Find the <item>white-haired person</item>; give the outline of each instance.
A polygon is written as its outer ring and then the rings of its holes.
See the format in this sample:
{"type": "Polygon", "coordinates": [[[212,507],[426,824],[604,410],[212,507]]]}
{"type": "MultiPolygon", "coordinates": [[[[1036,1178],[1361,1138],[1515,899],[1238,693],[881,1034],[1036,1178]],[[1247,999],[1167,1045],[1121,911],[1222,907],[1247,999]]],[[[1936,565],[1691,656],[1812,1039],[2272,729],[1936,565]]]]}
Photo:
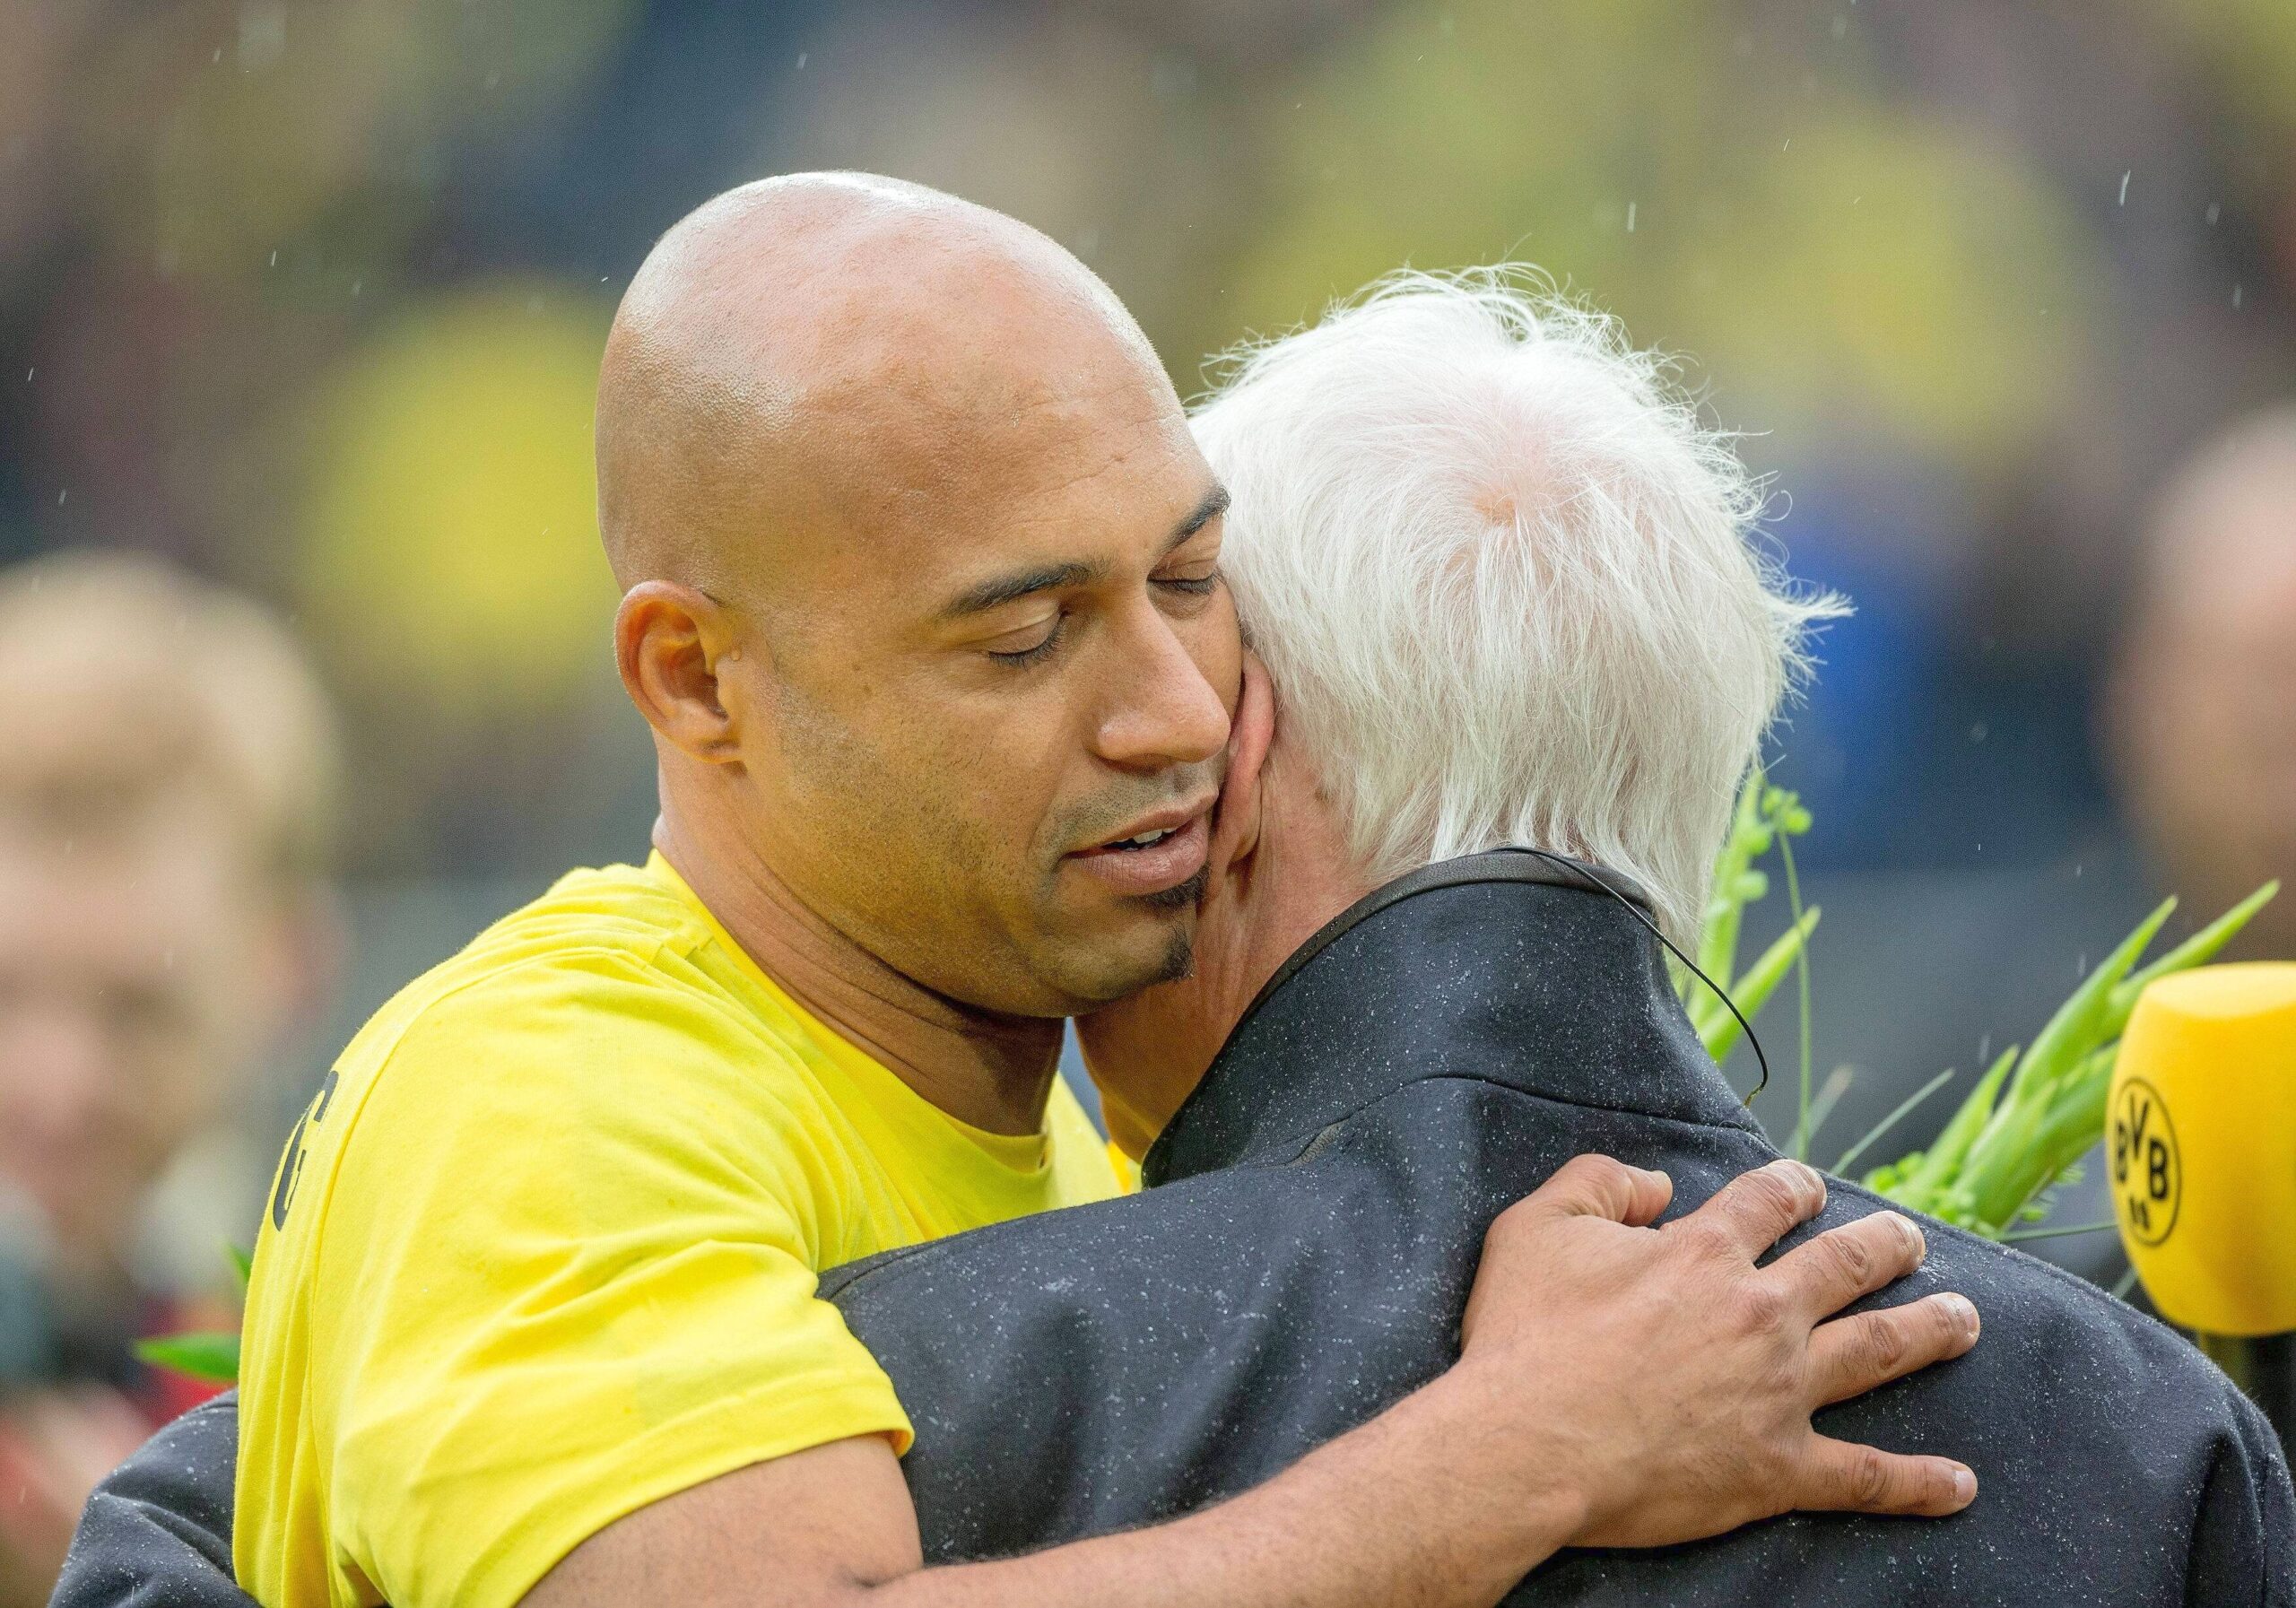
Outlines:
{"type": "MultiPolygon", "coordinates": [[[[1200,442],[1233,496],[1222,565],[1274,690],[1239,716],[1189,978],[1145,990],[1078,1023],[1120,1141],[1146,1148],[1143,1194],[884,1256],[831,1282],[846,1318],[921,1412],[907,1470],[932,1557],[986,1556],[1122,1528],[1245,1490],[1432,1377],[1483,1318],[1466,1282],[1495,1213],[1559,1170],[1615,1167],[1612,1186],[1645,1195],[1639,1221],[1694,1204],[1777,1154],[1696,1039],[1673,994],[1659,934],[1687,945],[1731,804],[1827,600],[1796,595],[1758,550],[1755,490],[1733,454],[1612,323],[1492,274],[1396,276],[1311,328],[1245,352],[1195,419],[1200,442]]],[[[2163,1326],[2057,1269],[1941,1224],[1898,1220],[1927,1262],[1885,1299],[1987,1337],[1961,1358],[1852,1400],[1842,1354],[1811,1353],[1812,1456],[1848,1441],[1968,1458],[1980,1490],[1970,1508],[1933,1525],[1847,1513],[1796,1513],[1682,1547],[1628,1552],[1671,1519],[1663,1491],[1596,1521],[1506,1595],[1509,1603],[2232,1604],[2296,1602],[2296,1507],[2283,1452],[2265,1419],[2209,1361],[2163,1326]]],[[[1889,1219],[1885,1202],[1837,1179],[1818,1222],[1889,1219]]],[[[1565,1254],[1548,1266],[1554,1299],[1572,1299],[1584,1272],[1565,1254]]],[[[1578,1386],[1566,1357],[1541,1360],[1559,1401],[1578,1386]]],[[[1651,1332],[1628,1317],[1613,1343],[1635,1352],[1651,1332]]]]}
{"type": "MultiPolygon", "coordinates": [[[[1234,499],[1222,562],[1248,636],[1274,681],[1280,719],[1264,788],[1304,787],[1315,801],[1316,867],[1331,880],[1317,906],[1280,916],[1226,908],[1255,886],[1237,878],[1205,900],[1207,913],[1236,916],[1256,950],[1282,952],[1244,970],[1251,985],[1226,1013],[1194,1005],[1183,1021],[1200,1038],[1232,1020],[1275,963],[1353,897],[1426,865],[1511,846],[1535,846],[1594,863],[1640,887],[1659,926],[1677,944],[1694,945],[1709,872],[1742,780],[1790,684],[1805,672],[1806,632],[1842,604],[1795,589],[1755,543],[1761,492],[1734,452],[1666,383],[1663,360],[1631,347],[1615,322],[1537,287],[1529,272],[1494,270],[1448,277],[1401,273],[1310,328],[1241,349],[1224,363],[1227,381],[1193,412],[1196,434],[1234,499]]],[[[1151,991],[1081,1024],[1115,1138],[1137,1157],[1211,1061],[1217,1038],[1175,1055],[1168,993],[1151,991]]],[[[1201,944],[1186,998],[1198,1001],[1221,956],[1201,944]]]]}
{"type": "MultiPolygon", "coordinates": [[[[1197,419],[1206,453],[1234,494],[1226,573],[1270,673],[1247,676],[1206,862],[1192,970],[1080,1023],[1119,1143],[1144,1155],[1144,1190],[891,1251],[825,1273],[819,1288],[891,1378],[916,1430],[902,1466],[926,1563],[1061,1555],[1071,1543],[1165,1534],[1245,1507],[1347,1440],[1375,1436],[1462,1354],[1511,1332],[1516,1379],[1561,1425],[1634,1412],[1589,1358],[1632,1358],[1639,1385],[1692,1379],[1688,1345],[1755,1358],[1768,1390],[1726,1382],[1659,1412],[1743,1409],[1745,1433],[1720,1471],[1685,1449],[1622,1485],[1572,1476],[1600,1459],[1588,1435],[1543,1440],[1571,1511],[1540,1514],[1472,1473],[1518,1432],[1492,1421],[1457,1423],[1438,1465],[1300,1518],[1289,1539],[1408,1533],[1420,1542],[1379,1601],[1739,1603],[1756,1600],[2285,1602],[2289,1489],[2268,1430],[2222,1378],[2167,1332],[2032,1262],[1931,1226],[1928,1267],[1893,1286],[1923,1232],[1870,1197],[1777,1156],[1705,1056],[1670,990],[1658,933],[1687,940],[1726,810],[1823,603],[1795,596],[1757,555],[1746,475],[1607,322],[1523,292],[1500,274],[1403,279],[1246,358],[1197,419]],[[1470,1293],[1487,1256],[1521,1256],[1544,1310],[1602,1309],[1593,1346],[1539,1344],[1519,1310],[1470,1293]],[[1916,1449],[1939,1489],[1773,1521],[1781,1465],[1879,1497],[1892,1473],[1883,1451],[1916,1449]],[[1715,1303],[1692,1272],[1735,1265],[1813,1210],[1853,1240],[1807,1239],[1715,1303]],[[1569,1542],[1527,1549],[1511,1569],[1429,1515],[1569,1542]],[[1849,1293],[1888,1291],[1887,1307],[1817,1326],[1849,1293]],[[1959,1357],[1852,1402],[1913,1358],[1959,1357]],[[1638,1244],[1683,1248],[1691,1263],[1622,1263],[1638,1244]]],[[[91,1608],[146,1583],[200,1604],[228,1600],[144,1560],[161,1531],[213,1557],[230,1513],[212,1470],[231,1431],[222,1412],[139,1456],[59,1602],[91,1608]]],[[[834,1492],[787,1488],[781,1521],[834,1545],[864,1524],[834,1492]]],[[[631,1589],[683,1566],[674,1552],[624,1553],[631,1589]]],[[[1141,1601],[1080,1578],[1074,1601],[1141,1601]]],[[[1285,1600],[1338,1601],[1328,1574],[1285,1600]]],[[[726,1509],[704,1550],[738,1551],[726,1509]]]]}

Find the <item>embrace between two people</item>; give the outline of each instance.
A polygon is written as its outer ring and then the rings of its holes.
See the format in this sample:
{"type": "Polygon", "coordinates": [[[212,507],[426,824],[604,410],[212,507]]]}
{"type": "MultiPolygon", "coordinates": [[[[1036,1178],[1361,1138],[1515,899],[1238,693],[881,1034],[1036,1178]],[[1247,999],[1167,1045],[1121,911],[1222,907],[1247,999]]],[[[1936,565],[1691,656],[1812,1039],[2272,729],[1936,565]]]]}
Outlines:
{"type": "Polygon", "coordinates": [[[860,175],[799,175],[729,192],[665,235],[624,296],[600,374],[597,470],[622,681],[656,735],[662,809],[648,865],[574,874],[387,1005],[345,1052],[288,1147],[257,1250],[239,1396],[168,1430],[91,1502],[58,1602],[331,1603],[1439,1604],[1742,1601],[1757,1590],[1962,1601],[2289,1602],[2289,1477],[2269,1430],[2221,1375],[2159,1326],[2028,1258],[1905,1217],[1775,1154],[1698,1046],[1669,990],[1657,934],[1688,943],[1733,800],[1829,600],[1796,595],[1754,548],[1758,497],[1737,459],[1606,321],[1492,275],[1396,277],[1310,328],[1248,352],[1192,419],[1118,300],[1064,249],[1012,220],[923,188],[860,175]],[[1056,1071],[1064,1019],[1074,1018],[1116,1145],[1152,1186],[1131,1195],[1056,1071]]]}

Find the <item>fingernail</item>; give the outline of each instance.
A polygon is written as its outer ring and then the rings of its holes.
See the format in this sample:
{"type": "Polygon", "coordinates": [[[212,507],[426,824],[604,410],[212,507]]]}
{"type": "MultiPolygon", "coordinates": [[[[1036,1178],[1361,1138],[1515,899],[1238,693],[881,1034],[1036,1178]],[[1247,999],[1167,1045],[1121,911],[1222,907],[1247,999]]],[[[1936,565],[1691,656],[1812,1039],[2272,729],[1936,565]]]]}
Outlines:
{"type": "Polygon", "coordinates": [[[1976,1483],[1973,1473],[1965,1467],[1956,1466],[1952,1478],[1953,1492],[1955,1500],[1964,1505],[1972,1500],[1975,1493],[1976,1483]]]}
{"type": "Polygon", "coordinates": [[[1918,1262],[1926,1260],[1926,1237],[1918,1224],[1901,1213],[1892,1212],[1889,1213],[1906,1239],[1909,1250],[1912,1252],[1918,1262]]]}
{"type": "Polygon", "coordinates": [[[1957,1293],[1948,1293],[1944,1298],[1962,1330],[1972,1338],[1976,1337],[1980,1328],[1979,1316],[1973,1304],[1966,1298],[1957,1293]]]}

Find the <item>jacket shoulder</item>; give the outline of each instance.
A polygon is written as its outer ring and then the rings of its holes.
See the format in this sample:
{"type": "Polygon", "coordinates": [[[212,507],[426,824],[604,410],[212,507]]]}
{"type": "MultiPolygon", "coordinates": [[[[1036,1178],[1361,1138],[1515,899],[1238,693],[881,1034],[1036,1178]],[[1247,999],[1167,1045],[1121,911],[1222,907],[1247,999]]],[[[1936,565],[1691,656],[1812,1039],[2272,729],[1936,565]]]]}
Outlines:
{"type": "Polygon", "coordinates": [[[254,1608],[253,1601],[236,1584],[232,1566],[232,1505],[238,1426],[236,1393],[225,1393],[169,1423],[98,1485],[85,1508],[51,1602],[55,1608],[138,1608],[163,1603],[176,1608],[254,1608]]]}
{"type": "MultiPolygon", "coordinates": [[[[2144,1360],[2154,1387],[2163,1380],[2193,1385],[2228,1401],[2242,1397],[2220,1369],[2174,1329],[2089,1281],[2030,1254],[1925,1215],[1920,1217],[1929,1249],[1923,1273],[1979,1301],[1986,1336],[2025,1343],[2045,1333],[2080,1351],[2127,1355],[2144,1360]]],[[[1825,1214],[1830,1221],[1842,1204],[1844,1219],[1878,1210],[1906,1211],[1898,1204],[1855,1184],[1834,1178],[1828,1185],[1836,1206],[1825,1214]]]]}

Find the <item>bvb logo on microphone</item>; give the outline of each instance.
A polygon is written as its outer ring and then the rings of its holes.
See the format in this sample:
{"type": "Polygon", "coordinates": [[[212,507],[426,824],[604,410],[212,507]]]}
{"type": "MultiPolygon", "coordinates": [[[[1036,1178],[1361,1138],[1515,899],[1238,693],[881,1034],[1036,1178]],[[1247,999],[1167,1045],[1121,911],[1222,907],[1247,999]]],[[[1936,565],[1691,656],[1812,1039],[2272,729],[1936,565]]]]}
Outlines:
{"type": "Polygon", "coordinates": [[[2134,1240],[2149,1247],[2161,1244],[2176,1224],[2183,1183],[2181,1157],[2168,1112],[2155,1088],[2139,1077],[2125,1080],[2117,1098],[2110,1127],[2112,1179],[2122,1222],[2134,1240]]]}

